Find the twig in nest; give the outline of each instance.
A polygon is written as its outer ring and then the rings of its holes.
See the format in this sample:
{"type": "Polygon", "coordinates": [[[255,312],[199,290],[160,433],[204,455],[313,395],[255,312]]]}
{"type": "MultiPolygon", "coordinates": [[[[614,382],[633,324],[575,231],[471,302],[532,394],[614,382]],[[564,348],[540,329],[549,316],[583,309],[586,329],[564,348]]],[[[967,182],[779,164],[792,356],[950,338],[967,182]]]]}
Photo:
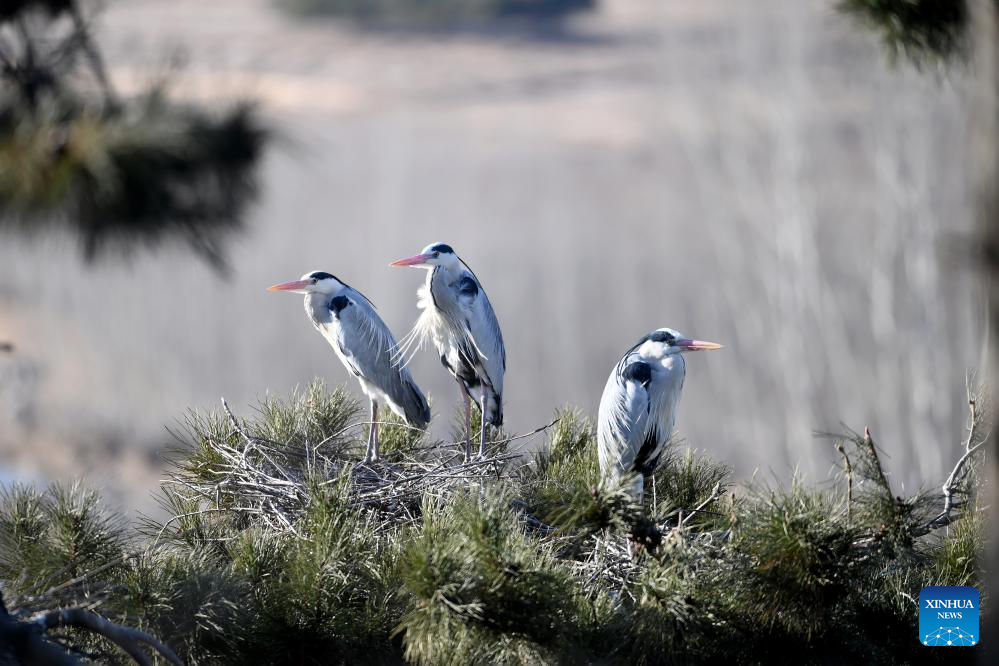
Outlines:
{"type": "Polygon", "coordinates": [[[79,584],[94,576],[118,565],[136,556],[136,554],[130,554],[126,553],[76,577],[49,588],[39,594],[32,594],[33,591],[38,589],[43,585],[51,582],[52,577],[47,578],[29,592],[29,596],[37,598],[45,598],[56,593],[79,584]]]}
{"type": "MultiPolygon", "coordinates": [[[[552,427],[559,422],[562,418],[556,418],[549,423],[549,424],[536,428],[530,432],[510,437],[502,440],[497,440],[489,443],[493,445],[504,444],[529,437],[535,435],[552,427]]],[[[457,441],[455,444],[459,444],[457,441]]]]}
{"type": "Polygon", "coordinates": [[[254,445],[254,439],[249,436],[241,427],[237,419],[231,410],[224,397],[222,397],[221,401],[223,408],[227,414],[230,421],[235,431],[243,437],[247,444],[254,445]]]}
{"type": "Polygon", "coordinates": [[[720,498],[721,492],[721,484],[717,482],[710,495],[696,507],[688,512],[682,506],[660,518],[662,521],[660,528],[663,531],[670,529],[680,530],[696,515],[700,513],[711,513],[717,515],[721,515],[716,512],[707,511],[705,507],[720,498]],[[675,527],[669,528],[669,521],[674,515],[678,518],[675,527]]]}
{"type": "Polygon", "coordinates": [[[83,608],[70,608],[43,612],[30,620],[44,630],[66,627],[77,627],[86,629],[103,636],[126,652],[134,661],[143,666],[152,666],[153,662],[141,646],[146,645],[153,649],[169,662],[177,666],[183,666],[183,663],[173,650],[151,635],[140,630],[115,624],[95,613],[83,608]]]}
{"type": "Polygon", "coordinates": [[[202,510],[175,515],[166,520],[151,545],[150,548],[158,544],[164,533],[169,525],[179,520],[186,518],[207,514],[231,512],[263,513],[263,511],[255,507],[232,507],[230,508],[207,508],[202,510]]]}
{"type": "Polygon", "coordinates": [[[720,481],[714,487],[710,496],[688,514],[679,519],[679,524],[681,527],[687,523],[692,517],[701,512],[710,504],[718,499],[721,493],[720,481]]]}
{"type": "Polygon", "coordinates": [[[853,488],[853,471],[850,459],[842,443],[837,443],[836,448],[844,458],[845,466],[845,471],[847,478],[847,520],[850,521],[852,516],[853,488]]]}

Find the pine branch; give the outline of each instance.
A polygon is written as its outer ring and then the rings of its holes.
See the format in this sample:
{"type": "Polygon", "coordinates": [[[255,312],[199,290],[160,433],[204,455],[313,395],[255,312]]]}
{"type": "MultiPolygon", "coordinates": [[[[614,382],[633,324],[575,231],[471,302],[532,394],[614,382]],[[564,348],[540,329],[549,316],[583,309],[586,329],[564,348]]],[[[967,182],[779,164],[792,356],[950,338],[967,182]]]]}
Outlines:
{"type": "Polygon", "coordinates": [[[850,459],[842,443],[837,443],[836,448],[844,458],[845,472],[847,479],[847,503],[846,508],[848,522],[852,517],[853,493],[853,470],[850,459]]]}
{"type": "Polygon", "coordinates": [[[889,501],[893,503],[895,497],[888,480],[878,454],[877,449],[868,427],[864,427],[863,442],[873,464],[874,469],[877,473],[877,481],[886,494],[889,501]]]}

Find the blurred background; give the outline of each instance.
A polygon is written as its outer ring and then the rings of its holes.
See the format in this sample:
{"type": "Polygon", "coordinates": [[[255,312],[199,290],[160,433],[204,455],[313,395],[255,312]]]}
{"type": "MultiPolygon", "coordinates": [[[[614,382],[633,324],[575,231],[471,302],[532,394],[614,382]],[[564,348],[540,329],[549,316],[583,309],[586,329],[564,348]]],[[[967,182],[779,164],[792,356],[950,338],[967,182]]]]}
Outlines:
{"type": "MultiPolygon", "coordinates": [[[[351,2],[347,0],[112,1],[84,17],[116,100],[163,89],[175,103],[223,113],[248,100],[268,138],[229,231],[217,241],[159,239],[136,250],[104,252],[53,225],[7,224],[0,238],[0,340],[14,346],[0,355],[0,480],[83,478],[112,492],[127,507],[147,507],[170,428],[189,409],[215,409],[222,394],[241,413],[266,393],[284,394],[318,376],[338,385],[349,376],[303,315],[300,298],[266,293],[266,286],[316,270],[330,271],[367,295],[399,338],[412,325],[423,272],[386,267],[436,240],[450,243],[482,280],[499,318],[507,347],[507,429],[521,433],[548,422],[555,407],[569,402],[594,415],[608,372],[639,336],[662,325],[726,345],[724,351],[691,356],[677,430],[687,443],[733,465],[739,478],[799,471],[811,479],[825,479],[838,454],[813,432],[870,426],[896,482],[909,489],[943,478],[964,433],[966,372],[983,364],[985,304],[973,275],[957,266],[957,248],[972,232],[968,83],[961,69],[926,71],[886,56],[876,38],[826,0],[672,0],[351,2]]],[[[425,350],[411,365],[419,384],[435,396],[435,432],[446,437],[457,391],[433,353],[425,350]]],[[[96,206],[93,225],[106,219],[96,206]]]]}

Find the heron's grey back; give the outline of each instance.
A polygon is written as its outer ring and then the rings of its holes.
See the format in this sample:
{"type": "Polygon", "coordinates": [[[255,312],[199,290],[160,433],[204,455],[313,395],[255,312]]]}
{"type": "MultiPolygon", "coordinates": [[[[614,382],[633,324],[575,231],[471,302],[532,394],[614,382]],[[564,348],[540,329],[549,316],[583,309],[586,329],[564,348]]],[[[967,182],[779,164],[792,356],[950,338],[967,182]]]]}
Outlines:
{"type": "Polygon", "coordinates": [[[348,287],[330,299],[328,308],[329,319],[325,326],[324,333],[335,347],[344,363],[352,373],[385,394],[394,410],[401,414],[412,426],[423,427],[429,423],[431,417],[429,403],[408,369],[393,363],[392,353],[396,345],[396,340],[371,303],[360,292],[348,287]],[[347,299],[347,304],[337,299],[347,299]]]}

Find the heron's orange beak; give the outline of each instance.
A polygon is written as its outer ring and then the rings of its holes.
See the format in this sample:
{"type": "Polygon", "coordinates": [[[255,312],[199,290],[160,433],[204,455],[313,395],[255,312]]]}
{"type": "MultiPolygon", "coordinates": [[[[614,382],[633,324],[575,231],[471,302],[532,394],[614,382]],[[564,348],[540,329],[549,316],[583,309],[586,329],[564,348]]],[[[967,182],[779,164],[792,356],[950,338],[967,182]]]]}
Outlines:
{"type": "Polygon", "coordinates": [[[691,351],[714,350],[721,349],[723,346],[717,343],[698,340],[683,339],[675,341],[675,345],[691,351]]]}
{"type": "Polygon", "coordinates": [[[268,291],[287,291],[303,289],[306,287],[311,285],[311,281],[307,280],[298,280],[276,284],[268,288],[268,291]]]}
{"type": "Polygon", "coordinates": [[[420,254],[414,256],[398,260],[390,263],[389,266],[397,267],[412,266],[422,264],[433,256],[429,254],[420,254]]]}

